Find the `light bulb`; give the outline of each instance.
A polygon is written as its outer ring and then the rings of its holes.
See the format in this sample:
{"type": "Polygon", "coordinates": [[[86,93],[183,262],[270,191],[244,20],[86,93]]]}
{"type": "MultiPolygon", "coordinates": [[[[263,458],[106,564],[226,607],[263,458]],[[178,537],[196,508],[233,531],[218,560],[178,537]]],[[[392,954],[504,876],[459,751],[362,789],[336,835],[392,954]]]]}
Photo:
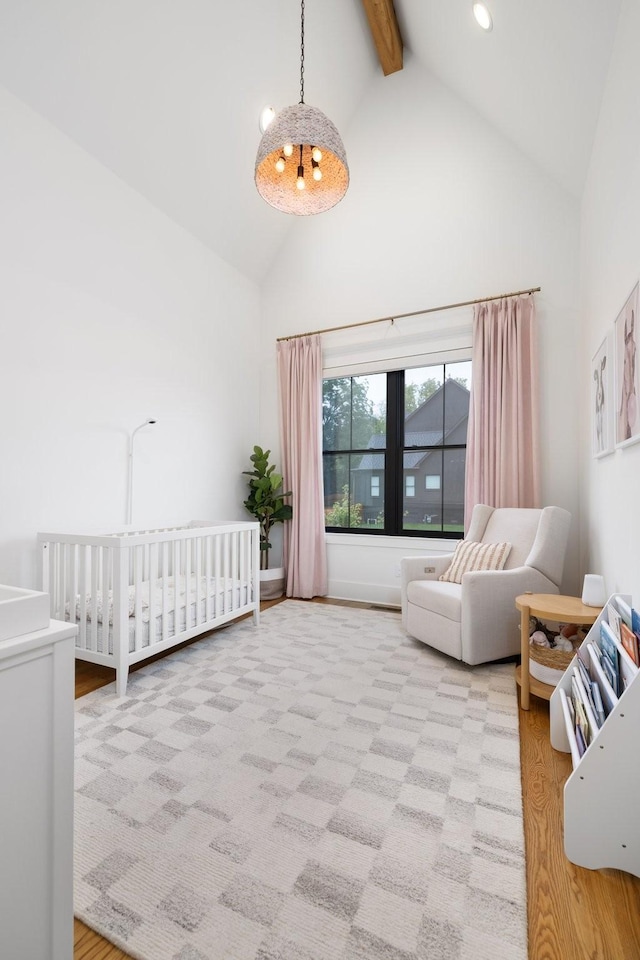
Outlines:
{"type": "Polygon", "coordinates": [[[277,159],[275,166],[276,170],[280,173],[284,172],[285,168],[285,160],[282,156],[277,159]]]}
{"type": "Polygon", "coordinates": [[[300,191],[304,190],[306,185],[305,184],[304,176],[303,175],[299,175],[296,182],[296,186],[299,191],[300,191]]]}
{"type": "Polygon", "coordinates": [[[493,23],[491,15],[485,3],[481,2],[473,2],[473,13],[477,22],[484,30],[489,31],[492,29],[493,23]]]}
{"type": "Polygon", "coordinates": [[[293,145],[290,143],[284,145],[283,150],[285,157],[291,157],[293,153],[293,145]]]}
{"type": "Polygon", "coordinates": [[[274,108],[270,106],[265,106],[260,113],[259,122],[259,127],[261,132],[263,134],[276,115],[274,108]]]}
{"type": "Polygon", "coordinates": [[[312,150],[312,157],[318,164],[322,159],[322,154],[321,150],[317,147],[313,147],[312,150]]]}
{"type": "Polygon", "coordinates": [[[322,179],[322,172],[318,166],[316,166],[313,170],[313,176],[314,180],[319,181],[322,179]]]}

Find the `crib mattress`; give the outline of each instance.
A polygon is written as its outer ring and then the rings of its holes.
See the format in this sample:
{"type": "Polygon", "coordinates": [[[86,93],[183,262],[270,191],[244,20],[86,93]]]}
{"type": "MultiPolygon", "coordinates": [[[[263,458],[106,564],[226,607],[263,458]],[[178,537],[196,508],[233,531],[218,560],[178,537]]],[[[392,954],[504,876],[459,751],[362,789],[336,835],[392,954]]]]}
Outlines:
{"type": "MultiPolygon", "coordinates": [[[[170,595],[168,607],[164,615],[160,612],[150,623],[149,590],[148,582],[141,585],[143,602],[140,606],[140,614],[136,619],[135,612],[136,600],[135,593],[129,592],[128,647],[130,653],[140,649],[150,648],[155,644],[191,629],[200,624],[205,624],[251,603],[251,583],[228,579],[211,578],[207,587],[206,581],[201,584],[201,598],[198,603],[193,585],[186,603],[186,591],[178,590],[177,629],[176,624],[175,591],[170,595]],[[207,621],[207,595],[210,602],[211,620],[207,621]]],[[[91,597],[87,598],[86,619],[83,624],[77,597],[75,622],[80,626],[75,647],[80,651],[84,649],[103,654],[113,655],[113,622],[112,599],[111,594],[108,599],[108,617],[104,616],[101,598],[98,598],[98,614],[95,625],[90,619],[91,597]]],[[[162,611],[163,589],[159,580],[155,588],[155,609],[162,611]]]]}

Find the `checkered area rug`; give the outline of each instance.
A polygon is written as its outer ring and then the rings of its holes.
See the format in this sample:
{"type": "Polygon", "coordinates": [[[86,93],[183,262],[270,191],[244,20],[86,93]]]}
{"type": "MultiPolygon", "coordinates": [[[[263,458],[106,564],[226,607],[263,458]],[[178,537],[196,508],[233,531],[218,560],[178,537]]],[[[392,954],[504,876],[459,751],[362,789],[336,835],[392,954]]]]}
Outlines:
{"type": "Polygon", "coordinates": [[[405,636],[397,613],[288,601],[264,611],[258,629],[249,620],[223,628],[131,675],[126,698],[116,699],[113,684],[76,701],[75,915],[132,956],[144,960],[526,960],[526,907],[518,726],[513,665],[464,666],[405,636]]]}

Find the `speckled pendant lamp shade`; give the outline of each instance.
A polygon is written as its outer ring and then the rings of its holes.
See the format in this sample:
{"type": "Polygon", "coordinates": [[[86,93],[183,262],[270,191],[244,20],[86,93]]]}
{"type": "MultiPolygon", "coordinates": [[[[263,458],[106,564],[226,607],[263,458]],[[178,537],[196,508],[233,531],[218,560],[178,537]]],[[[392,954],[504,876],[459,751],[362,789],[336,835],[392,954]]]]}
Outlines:
{"type": "Polygon", "coordinates": [[[335,125],[317,108],[301,103],[283,109],[265,131],[259,145],[255,168],[255,182],[260,195],[271,205],[284,212],[299,215],[311,215],[330,209],[342,199],[349,185],[349,170],[344,146],[335,125]],[[322,180],[313,180],[311,147],[319,148],[323,157],[318,166],[322,173],[322,180]],[[284,170],[279,172],[275,163],[284,155],[283,150],[286,144],[293,144],[293,155],[285,160],[284,170]],[[305,189],[297,190],[297,182],[301,143],[302,147],[302,163],[305,173],[305,189]]]}
{"type": "Polygon", "coordinates": [[[255,166],[255,181],[258,191],[265,201],[282,212],[304,216],[315,214],[328,210],[342,199],[349,185],[349,171],[344,146],[335,125],[318,109],[304,103],[304,0],[301,5],[301,98],[298,104],[284,108],[269,125],[263,134],[258,149],[255,166]]]}

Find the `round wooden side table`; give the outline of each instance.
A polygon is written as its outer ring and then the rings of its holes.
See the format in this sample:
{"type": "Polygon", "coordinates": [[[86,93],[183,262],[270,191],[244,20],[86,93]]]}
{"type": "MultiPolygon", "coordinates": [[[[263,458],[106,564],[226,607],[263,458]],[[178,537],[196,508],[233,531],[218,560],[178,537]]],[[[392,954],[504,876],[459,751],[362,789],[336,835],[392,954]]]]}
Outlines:
{"type": "Polygon", "coordinates": [[[574,623],[578,625],[593,625],[602,608],[585,605],[580,598],[553,594],[544,594],[527,593],[517,596],[514,604],[521,612],[521,665],[516,668],[516,681],[521,687],[520,705],[523,710],[530,710],[530,693],[548,701],[556,686],[544,683],[530,676],[529,657],[529,624],[531,616],[557,623],[574,623]]]}

